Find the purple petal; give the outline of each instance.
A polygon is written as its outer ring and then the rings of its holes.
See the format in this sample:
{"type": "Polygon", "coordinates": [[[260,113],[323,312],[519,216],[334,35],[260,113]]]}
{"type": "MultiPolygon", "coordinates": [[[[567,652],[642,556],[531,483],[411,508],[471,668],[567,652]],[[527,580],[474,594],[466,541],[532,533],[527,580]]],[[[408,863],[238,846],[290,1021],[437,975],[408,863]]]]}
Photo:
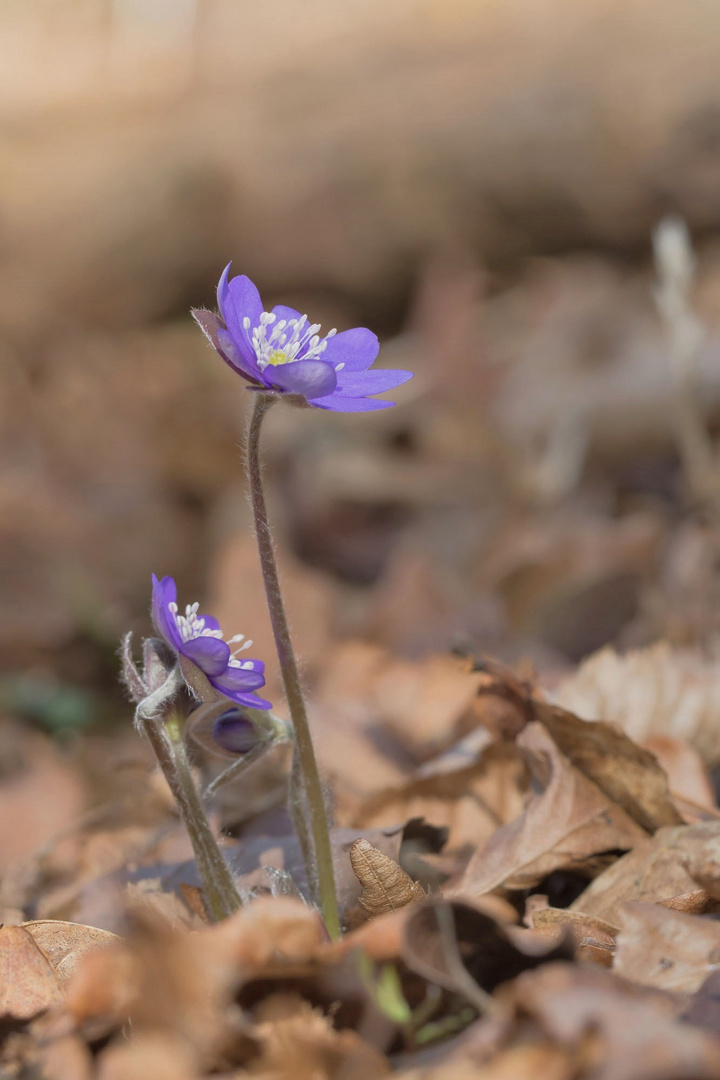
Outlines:
{"type": "Polygon", "coordinates": [[[197,613],[196,619],[204,621],[204,628],[207,630],[221,630],[220,625],[217,619],[210,615],[202,613],[197,613]]]}
{"type": "Polygon", "coordinates": [[[152,619],[157,632],[174,651],[179,651],[181,639],[174,616],[169,610],[169,604],[177,601],[177,591],[174,579],[168,576],[160,580],[153,574],[152,579],[152,619]]]}
{"type": "Polygon", "coordinates": [[[256,690],[262,687],[265,682],[262,672],[247,668],[242,668],[234,666],[228,666],[225,670],[213,676],[211,681],[216,688],[227,694],[231,691],[240,691],[247,692],[256,690]]]}
{"type": "Polygon", "coordinates": [[[332,393],[337,383],[337,377],[334,368],[323,360],[300,360],[277,366],[267,365],[263,372],[264,380],[268,385],[290,393],[302,395],[307,399],[322,398],[332,393]]]}
{"type": "Polygon", "coordinates": [[[223,360],[235,371],[245,377],[258,381],[257,365],[248,363],[244,356],[235,344],[231,335],[217,315],[205,309],[193,309],[192,314],[208,340],[223,360]]]}
{"type": "Polygon", "coordinates": [[[313,407],[330,411],[347,412],[359,412],[374,411],[393,407],[395,402],[359,397],[346,397],[336,393],[320,399],[308,402],[313,407]]]}
{"type": "Polygon", "coordinates": [[[251,693],[245,693],[238,691],[230,691],[222,690],[221,692],[232,701],[243,707],[254,709],[263,710],[272,708],[272,703],[251,693]]]}
{"type": "Polygon", "coordinates": [[[223,302],[222,314],[227,327],[235,343],[242,353],[245,360],[254,366],[256,361],[255,354],[252,344],[252,330],[259,325],[263,307],[259,293],[256,287],[246,275],[240,275],[231,279],[227,284],[223,302]],[[244,325],[245,318],[250,319],[250,326],[247,330],[244,325]]]}
{"type": "Polygon", "coordinates": [[[198,637],[182,643],[181,650],[182,654],[188,658],[210,678],[218,676],[225,671],[230,655],[230,649],[226,642],[216,637],[198,637]]]}
{"type": "Polygon", "coordinates": [[[334,365],[341,363],[345,365],[344,370],[351,371],[364,371],[372,364],[378,355],[379,347],[378,337],[367,328],[354,328],[337,334],[328,340],[326,348],[322,354],[323,360],[334,365]]]}
{"type": "Polygon", "coordinates": [[[394,389],[413,377],[413,372],[400,370],[384,369],[374,369],[359,373],[340,371],[338,375],[337,394],[358,397],[371,395],[394,389]]]}
{"type": "Polygon", "coordinates": [[[255,748],[259,742],[257,731],[251,720],[244,715],[237,709],[230,708],[217,717],[213,724],[212,737],[222,749],[229,753],[238,754],[245,754],[255,748]]]}
{"type": "Polygon", "coordinates": [[[276,315],[277,320],[284,319],[287,321],[293,320],[297,320],[301,318],[301,313],[285,305],[277,305],[272,309],[272,313],[276,315]]]}

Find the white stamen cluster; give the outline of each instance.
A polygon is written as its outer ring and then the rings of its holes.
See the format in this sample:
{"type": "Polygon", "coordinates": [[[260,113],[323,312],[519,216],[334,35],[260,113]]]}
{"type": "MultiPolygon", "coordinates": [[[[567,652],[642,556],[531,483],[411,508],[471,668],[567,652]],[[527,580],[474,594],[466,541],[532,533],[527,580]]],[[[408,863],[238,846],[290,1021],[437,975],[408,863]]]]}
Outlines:
{"type": "MultiPolygon", "coordinates": [[[[307,324],[307,315],[303,315],[296,319],[277,319],[276,315],[264,311],[260,317],[259,325],[252,329],[251,339],[259,367],[262,371],[268,364],[275,366],[293,362],[299,359],[318,359],[326,349],[328,340],[338,332],[334,327],[322,340],[318,334],[321,324],[307,324]],[[303,356],[297,355],[302,351],[303,356]]],[[[249,331],[251,327],[251,319],[246,316],[243,320],[244,330],[249,331]]],[[[337,371],[345,365],[341,364],[336,366],[337,371]]]]}
{"type": "MultiPolygon", "coordinates": [[[[202,637],[224,638],[222,629],[212,629],[206,626],[205,621],[202,617],[198,617],[199,602],[186,606],[185,615],[178,614],[178,604],[170,601],[168,608],[172,615],[183,643],[202,637]]],[[[228,640],[227,645],[243,642],[232,654],[228,662],[228,666],[243,668],[253,668],[253,661],[243,662],[237,659],[237,654],[252,646],[253,640],[245,640],[245,635],[239,634],[228,640]]]]}

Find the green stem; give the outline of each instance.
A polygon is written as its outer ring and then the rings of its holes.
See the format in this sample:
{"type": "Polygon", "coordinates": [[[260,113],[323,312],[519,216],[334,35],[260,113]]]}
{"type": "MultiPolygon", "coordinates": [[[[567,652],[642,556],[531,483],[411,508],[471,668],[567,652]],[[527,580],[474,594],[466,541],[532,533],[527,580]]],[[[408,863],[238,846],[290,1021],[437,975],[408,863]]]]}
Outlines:
{"type": "Polygon", "coordinates": [[[233,879],[208,821],[190,769],[184,739],[181,720],[177,713],[173,712],[165,717],[142,718],[143,728],[179,808],[191,842],[209,914],[214,921],[220,921],[231,915],[243,905],[233,879]]]}
{"type": "Polygon", "coordinates": [[[272,537],[263,490],[259,449],[262,420],[276,398],[258,392],[250,424],[247,445],[247,466],[259,553],[269,611],[289,709],[295,732],[297,760],[304,791],[315,858],[315,866],[306,866],[310,887],[316,879],[319,903],[329,936],[335,941],[341,936],[328,823],[321,782],[314,751],[302,689],[281,593],[272,537]]]}

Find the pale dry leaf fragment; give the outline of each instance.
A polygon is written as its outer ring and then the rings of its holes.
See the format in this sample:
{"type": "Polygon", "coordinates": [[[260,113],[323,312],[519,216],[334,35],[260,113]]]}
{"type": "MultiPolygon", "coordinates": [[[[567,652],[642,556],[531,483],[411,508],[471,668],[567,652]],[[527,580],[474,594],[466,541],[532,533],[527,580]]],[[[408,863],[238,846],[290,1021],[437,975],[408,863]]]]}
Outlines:
{"type": "Polygon", "coordinates": [[[660,989],[684,993],[695,993],[720,963],[720,922],[708,917],[683,914],[655,904],[639,902],[631,902],[624,905],[621,912],[622,927],[618,935],[614,968],[618,973],[635,982],[660,989]]]}
{"type": "Polygon", "coordinates": [[[18,926],[0,927],[0,1017],[20,1021],[27,1021],[50,1008],[62,1003],[63,997],[59,984],[47,959],[26,929],[18,926]]]}
{"type": "Polygon", "coordinates": [[[674,649],[665,641],[647,648],[628,652],[622,656],[608,646],[588,657],[573,675],[563,681],[553,695],[557,703],[588,720],[605,720],[617,724],[636,742],[642,744],[651,736],[666,735],[689,742],[700,754],[707,765],[714,766],[720,759],[720,681],[717,674],[717,659],[704,657],[698,650],[674,649]]]}
{"type": "Polygon", "coordinates": [[[460,892],[469,895],[480,895],[499,887],[518,890],[533,887],[552,871],[560,869],[582,870],[600,852],[631,849],[647,838],[647,833],[563,755],[542,724],[535,722],[528,725],[518,737],[517,745],[527,751],[529,764],[538,788],[531,797],[524,813],[511,823],[496,830],[487,843],[472,856],[460,884],[460,892]]]}
{"type": "Polygon", "coordinates": [[[353,870],[362,886],[360,903],[370,919],[407,906],[423,902],[426,898],[425,890],[406,873],[396,861],[385,855],[366,840],[360,838],[350,847],[349,856],[353,870]]]}
{"type": "Polygon", "coordinates": [[[77,968],[80,958],[90,952],[119,943],[121,939],[116,934],[94,927],[58,920],[38,920],[22,923],[23,927],[32,937],[36,944],[47,958],[56,976],[61,987],[65,987],[77,968]]]}

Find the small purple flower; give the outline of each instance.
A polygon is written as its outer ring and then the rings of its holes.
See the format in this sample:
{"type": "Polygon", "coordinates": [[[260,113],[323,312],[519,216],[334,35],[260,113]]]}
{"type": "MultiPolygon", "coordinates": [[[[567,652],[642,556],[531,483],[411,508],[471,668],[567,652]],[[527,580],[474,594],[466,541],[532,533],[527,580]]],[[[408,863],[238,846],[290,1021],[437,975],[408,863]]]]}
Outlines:
{"type": "Polygon", "coordinates": [[[378,337],[366,328],[355,328],[338,333],[334,328],[321,338],[319,324],[309,324],[307,316],[283,305],[277,305],[270,313],[264,310],[257,288],[245,274],[229,279],[229,263],[221,277],[217,292],[220,317],[207,310],[193,310],[194,317],[216,350],[230,367],[257,388],[302,399],[312,407],[341,412],[358,412],[390,408],[395,402],[372,399],[371,395],[394,389],[409,380],[414,373],[400,370],[369,370],[379,351],[378,337]]]}
{"type": "Polygon", "coordinates": [[[218,621],[211,616],[198,614],[198,604],[188,605],[183,616],[178,612],[176,583],[170,576],[159,580],[153,574],[152,617],[157,631],[174,653],[190,662],[201,671],[214,689],[237,704],[248,708],[271,709],[271,703],[258,697],[253,692],[265,685],[263,661],[251,659],[239,660],[236,655],[252,645],[252,641],[246,641],[232,654],[229,646],[244,639],[244,635],[238,635],[225,642],[218,621]]]}

